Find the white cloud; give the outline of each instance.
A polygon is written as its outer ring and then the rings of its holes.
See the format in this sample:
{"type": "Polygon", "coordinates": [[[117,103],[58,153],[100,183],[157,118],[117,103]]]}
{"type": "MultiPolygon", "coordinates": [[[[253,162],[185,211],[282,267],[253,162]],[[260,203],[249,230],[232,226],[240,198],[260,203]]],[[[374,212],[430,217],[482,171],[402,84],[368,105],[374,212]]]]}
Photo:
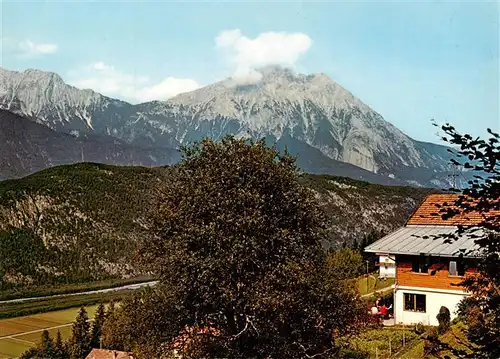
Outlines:
{"type": "Polygon", "coordinates": [[[112,66],[110,66],[101,61],[99,61],[92,64],[91,63],[91,68],[98,71],[114,71],[114,67],[112,66]]]}
{"type": "Polygon", "coordinates": [[[26,40],[19,43],[19,48],[24,56],[34,56],[52,54],[58,50],[58,46],[56,44],[46,43],[35,43],[30,40],[26,40]]]}
{"type": "Polygon", "coordinates": [[[141,101],[149,101],[155,99],[167,99],[173,97],[178,94],[192,91],[201,87],[195,80],[191,79],[183,79],[168,77],[159,83],[155,85],[143,87],[136,95],[137,99],[141,101]]]}
{"type": "Polygon", "coordinates": [[[225,53],[234,69],[232,79],[235,84],[252,84],[260,81],[261,75],[254,69],[268,65],[281,65],[289,67],[293,67],[301,55],[308,51],[312,44],[311,38],[307,35],[302,33],[268,32],[262,33],[252,39],[243,35],[239,29],[222,31],[215,39],[216,47],[225,53]]]}
{"type": "Polygon", "coordinates": [[[70,74],[69,82],[73,85],[79,88],[91,89],[95,91],[111,97],[115,97],[135,103],[156,100],[165,100],[181,93],[191,91],[201,87],[201,85],[194,80],[168,77],[158,82],[154,82],[146,76],[141,76],[133,75],[119,71],[115,67],[100,61],[98,61],[70,74]]]}

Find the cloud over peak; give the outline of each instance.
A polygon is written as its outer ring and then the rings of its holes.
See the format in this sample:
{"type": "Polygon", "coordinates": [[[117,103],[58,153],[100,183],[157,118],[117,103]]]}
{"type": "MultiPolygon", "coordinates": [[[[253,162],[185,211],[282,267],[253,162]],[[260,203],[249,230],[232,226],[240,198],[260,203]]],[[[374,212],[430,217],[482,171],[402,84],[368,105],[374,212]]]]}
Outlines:
{"type": "Polygon", "coordinates": [[[293,67],[298,60],[300,56],[307,52],[312,45],[312,41],[310,37],[303,33],[271,32],[265,32],[258,35],[253,39],[243,35],[240,29],[222,31],[215,39],[216,48],[222,51],[228,60],[234,70],[232,78],[232,82],[237,85],[252,84],[259,82],[262,76],[259,72],[255,71],[256,68],[268,65],[281,65],[289,67],[293,67]]]}
{"type": "Polygon", "coordinates": [[[71,73],[69,82],[73,85],[80,88],[89,88],[108,96],[115,97],[135,103],[156,100],[166,100],[178,94],[191,91],[202,86],[193,79],[187,79],[168,77],[160,81],[152,81],[148,76],[137,76],[118,70],[113,66],[102,61],[98,61],[71,73]]]}

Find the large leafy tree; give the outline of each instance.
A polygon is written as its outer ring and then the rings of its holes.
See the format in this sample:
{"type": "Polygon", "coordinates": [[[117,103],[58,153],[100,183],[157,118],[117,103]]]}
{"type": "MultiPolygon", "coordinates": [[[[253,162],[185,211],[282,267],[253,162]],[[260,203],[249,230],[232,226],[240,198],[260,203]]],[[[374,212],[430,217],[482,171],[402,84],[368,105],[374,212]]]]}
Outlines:
{"type": "Polygon", "coordinates": [[[458,199],[452,203],[445,204],[439,211],[443,218],[451,218],[460,213],[482,213],[482,222],[472,227],[459,227],[456,233],[446,240],[452,240],[465,233],[474,237],[482,255],[479,268],[481,272],[475,276],[470,276],[465,279],[464,284],[473,295],[462,304],[462,314],[468,319],[469,329],[469,338],[480,347],[471,354],[475,358],[500,358],[500,352],[500,182],[500,138],[498,134],[488,129],[491,138],[485,140],[460,133],[452,126],[446,125],[441,128],[445,133],[443,139],[455,146],[456,159],[451,159],[454,164],[477,172],[474,179],[468,182],[468,187],[464,189],[458,199]]]}
{"type": "Polygon", "coordinates": [[[293,157],[266,146],[264,141],[252,141],[227,137],[218,142],[207,139],[183,150],[183,160],[173,170],[171,181],[158,189],[158,203],[153,212],[152,229],[153,236],[142,248],[141,257],[158,276],[171,307],[163,312],[164,342],[181,333],[186,327],[195,329],[188,332],[208,340],[191,342],[203,344],[203,357],[266,358],[325,358],[334,353],[336,337],[351,330],[360,318],[361,309],[353,291],[340,282],[328,279],[325,253],[321,244],[325,237],[324,227],[326,220],[311,191],[299,184],[299,173],[293,157]]]}

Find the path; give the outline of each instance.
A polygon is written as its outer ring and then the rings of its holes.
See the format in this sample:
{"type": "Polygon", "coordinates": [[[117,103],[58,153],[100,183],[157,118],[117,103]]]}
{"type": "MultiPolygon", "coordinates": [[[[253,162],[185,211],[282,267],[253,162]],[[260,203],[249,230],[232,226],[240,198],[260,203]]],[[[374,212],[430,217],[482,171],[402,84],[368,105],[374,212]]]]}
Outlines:
{"type": "Polygon", "coordinates": [[[84,295],[102,293],[125,290],[134,290],[142,288],[148,286],[153,286],[157,284],[157,281],[151,281],[149,282],[139,283],[126,285],[118,287],[89,291],[53,295],[36,297],[25,298],[21,298],[8,300],[0,301],[0,305],[5,304],[14,303],[18,303],[28,301],[45,299],[61,297],[80,295],[84,295]]]}
{"type": "MultiPolygon", "coordinates": [[[[74,323],[68,323],[64,324],[51,327],[46,328],[42,328],[30,331],[18,333],[0,337],[0,340],[7,339],[14,339],[17,337],[24,336],[30,334],[39,333],[45,331],[43,330],[48,330],[61,328],[74,325],[72,324],[74,323]]],[[[89,322],[93,321],[93,319],[89,319],[89,322]]]]}

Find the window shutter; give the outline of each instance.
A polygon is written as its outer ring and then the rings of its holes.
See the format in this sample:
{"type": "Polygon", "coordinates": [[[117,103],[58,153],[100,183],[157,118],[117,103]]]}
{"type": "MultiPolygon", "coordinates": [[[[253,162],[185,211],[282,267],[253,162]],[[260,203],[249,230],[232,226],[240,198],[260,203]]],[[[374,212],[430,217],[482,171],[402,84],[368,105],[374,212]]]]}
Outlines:
{"type": "Polygon", "coordinates": [[[449,274],[455,276],[457,275],[457,265],[456,261],[450,261],[449,264],[449,274]]]}

